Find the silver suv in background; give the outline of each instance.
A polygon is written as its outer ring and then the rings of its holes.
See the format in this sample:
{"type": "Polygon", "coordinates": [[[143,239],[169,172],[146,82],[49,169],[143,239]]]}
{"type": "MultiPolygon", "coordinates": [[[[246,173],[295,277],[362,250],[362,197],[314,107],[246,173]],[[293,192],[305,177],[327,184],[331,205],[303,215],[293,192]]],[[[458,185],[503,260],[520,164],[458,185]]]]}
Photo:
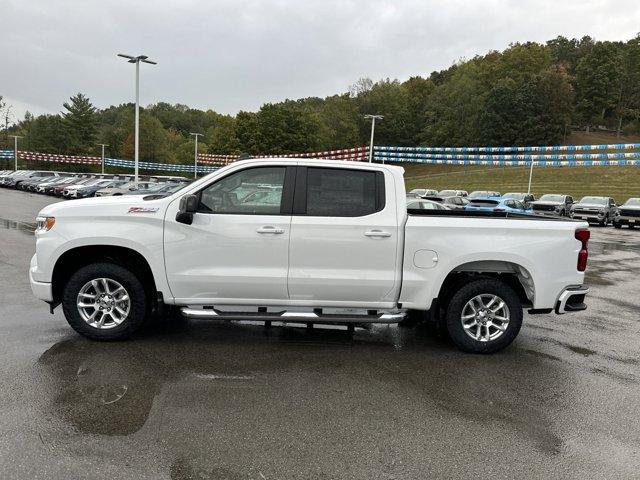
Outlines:
{"type": "Polygon", "coordinates": [[[615,228],[620,228],[624,225],[627,225],[632,230],[636,225],[640,225],[640,198],[629,198],[623,205],[619,206],[613,218],[613,224],[615,228]]]}
{"type": "Polygon", "coordinates": [[[502,195],[502,198],[507,199],[517,200],[523,203],[526,208],[530,208],[532,202],[536,200],[534,195],[530,193],[513,192],[509,192],[502,195]]]}
{"type": "Polygon", "coordinates": [[[613,219],[616,213],[617,209],[615,201],[612,197],[598,196],[584,196],[579,202],[574,203],[570,211],[570,217],[576,219],[585,220],[591,223],[596,223],[601,226],[607,226],[613,219]]]}
{"type": "Polygon", "coordinates": [[[534,213],[545,214],[554,214],[562,216],[568,216],[574,202],[572,197],[568,195],[556,194],[546,194],[541,196],[538,200],[531,202],[531,206],[534,212],[534,213]]]}

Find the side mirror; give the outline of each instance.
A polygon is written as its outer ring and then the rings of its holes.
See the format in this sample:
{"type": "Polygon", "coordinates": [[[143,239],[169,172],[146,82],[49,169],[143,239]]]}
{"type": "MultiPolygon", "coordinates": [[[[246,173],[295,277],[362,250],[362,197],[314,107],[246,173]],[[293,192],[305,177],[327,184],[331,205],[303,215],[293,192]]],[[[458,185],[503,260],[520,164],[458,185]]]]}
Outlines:
{"type": "Polygon", "coordinates": [[[176,215],[176,221],[183,224],[191,225],[193,221],[193,214],[196,213],[198,205],[198,197],[195,195],[184,195],[180,200],[179,206],[179,210],[176,215]]]}

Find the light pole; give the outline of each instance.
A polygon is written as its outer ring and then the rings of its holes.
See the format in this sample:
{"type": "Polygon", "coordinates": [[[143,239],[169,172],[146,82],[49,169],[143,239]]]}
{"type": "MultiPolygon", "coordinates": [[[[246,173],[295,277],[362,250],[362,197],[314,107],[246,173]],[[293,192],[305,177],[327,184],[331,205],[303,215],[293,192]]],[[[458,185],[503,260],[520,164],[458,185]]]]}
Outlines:
{"type": "Polygon", "coordinates": [[[190,135],[194,136],[195,141],[194,150],[194,179],[197,178],[198,153],[198,138],[199,136],[203,136],[203,134],[199,133],[190,133],[190,135]]]}
{"type": "Polygon", "coordinates": [[[18,169],[18,152],[17,148],[18,142],[18,138],[22,138],[22,136],[12,135],[10,137],[14,138],[14,155],[15,171],[19,170],[18,169]]]}
{"type": "MultiPolygon", "coordinates": [[[[375,125],[376,119],[381,119],[385,118],[381,115],[364,115],[364,118],[373,120],[372,121],[371,126],[371,132],[369,152],[369,163],[372,163],[374,144],[373,146],[374,139],[374,135],[375,125]]],[[[384,164],[384,159],[383,162],[384,164]]]]}
{"type": "Polygon", "coordinates": [[[105,159],[105,147],[110,146],[107,144],[97,144],[102,147],[101,162],[101,173],[103,174],[105,173],[104,169],[105,165],[104,161],[105,159]]]}
{"type": "Polygon", "coordinates": [[[118,56],[128,59],[128,63],[134,63],[136,67],[135,103],[135,139],[134,148],[135,170],[134,180],[137,186],[138,181],[139,151],[139,68],[140,62],[156,65],[157,62],[148,59],[148,57],[144,55],[134,56],[119,53],[118,56]]]}
{"type": "Polygon", "coordinates": [[[532,176],[533,170],[534,162],[535,161],[531,160],[530,168],[529,177],[528,187],[527,194],[530,194],[532,180],[532,176]]]}

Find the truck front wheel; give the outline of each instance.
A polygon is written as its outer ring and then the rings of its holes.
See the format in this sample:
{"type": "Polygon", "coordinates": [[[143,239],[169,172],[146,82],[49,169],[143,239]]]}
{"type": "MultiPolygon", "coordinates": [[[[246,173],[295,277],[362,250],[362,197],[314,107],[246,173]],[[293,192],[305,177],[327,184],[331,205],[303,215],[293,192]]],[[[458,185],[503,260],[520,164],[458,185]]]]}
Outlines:
{"type": "Polygon", "coordinates": [[[84,336],[94,340],[118,340],[127,338],[135,332],[145,321],[148,309],[144,287],[135,274],[120,265],[109,263],[94,263],[81,268],[72,275],[64,288],[62,306],[67,321],[74,330],[84,336]]]}
{"type": "Polygon", "coordinates": [[[482,278],[470,282],[464,285],[454,294],[449,303],[446,312],[446,325],[449,335],[456,346],[465,352],[478,353],[493,353],[506,347],[515,339],[521,327],[523,315],[521,302],[515,291],[507,284],[499,280],[491,278],[482,278]]]}

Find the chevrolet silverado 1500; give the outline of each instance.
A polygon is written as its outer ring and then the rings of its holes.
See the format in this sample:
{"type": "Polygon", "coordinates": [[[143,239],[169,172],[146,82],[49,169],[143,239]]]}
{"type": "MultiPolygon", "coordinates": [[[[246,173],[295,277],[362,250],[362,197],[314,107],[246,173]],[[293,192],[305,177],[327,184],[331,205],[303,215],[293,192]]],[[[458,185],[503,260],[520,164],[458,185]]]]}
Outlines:
{"type": "Polygon", "coordinates": [[[388,165],[301,159],[257,159],[235,162],[167,196],[89,198],[45,206],[38,216],[36,252],[32,259],[29,274],[33,293],[54,308],[61,304],[67,321],[78,333],[99,341],[127,338],[147,320],[155,306],[166,304],[178,307],[186,317],[225,320],[251,319],[353,324],[368,322],[395,323],[409,317],[440,322],[458,347],[469,352],[493,352],[508,346],[520,331],[524,307],[532,313],[562,313],[586,309],[584,301],[588,289],[583,284],[589,234],[587,222],[488,212],[408,209],[402,168],[388,165]]]}

